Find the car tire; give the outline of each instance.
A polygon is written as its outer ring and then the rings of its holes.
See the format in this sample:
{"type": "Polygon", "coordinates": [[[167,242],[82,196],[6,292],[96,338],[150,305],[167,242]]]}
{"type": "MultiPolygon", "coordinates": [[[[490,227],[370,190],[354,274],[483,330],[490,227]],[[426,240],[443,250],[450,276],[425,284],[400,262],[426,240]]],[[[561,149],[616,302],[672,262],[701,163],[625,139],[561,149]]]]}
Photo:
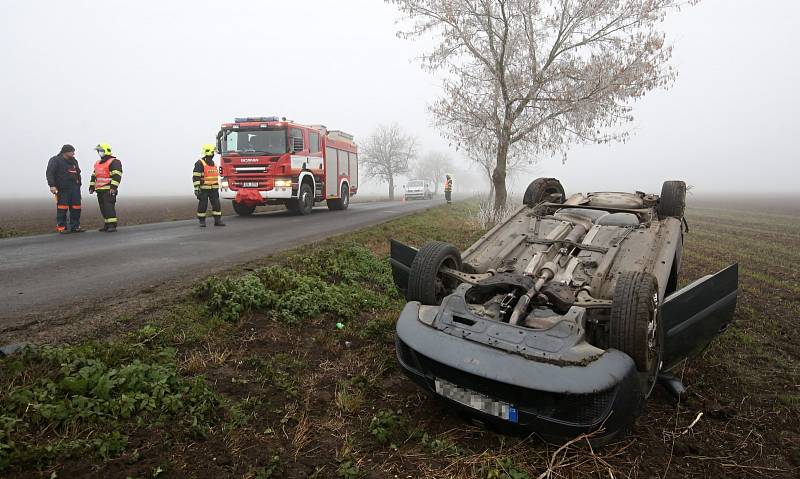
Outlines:
{"type": "Polygon", "coordinates": [[[448,243],[436,241],[427,243],[417,253],[410,268],[408,282],[407,297],[408,301],[418,301],[423,304],[430,305],[439,305],[445,296],[451,293],[457,285],[457,281],[449,280],[439,274],[440,267],[444,266],[461,271],[462,261],[460,252],[456,247],[448,243]]]}
{"type": "Polygon", "coordinates": [[[659,292],[656,278],[652,275],[639,271],[627,271],[619,274],[613,293],[609,329],[609,347],[624,352],[632,358],[639,374],[642,398],[648,397],[652,391],[661,368],[664,338],[660,310],[659,292]]]}
{"type": "Polygon", "coordinates": [[[684,181],[674,180],[663,182],[657,210],[660,218],[674,217],[679,219],[683,218],[685,210],[686,194],[687,189],[684,181]]]}
{"type": "Polygon", "coordinates": [[[348,208],[350,200],[349,192],[349,188],[347,184],[343,184],[340,194],[340,198],[335,199],[327,200],[327,205],[330,210],[339,210],[337,211],[345,210],[348,208]]]}
{"type": "Polygon", "coordinates": [[[232,204],[235,212],[238,216],[249,216],[253,214],[256,208],[256,205],[250,205],[239,203],[233,200],[232,204]]]}
{"type": "Polygon", "coordinates": [[[312,188],[306,182],[300,185],[298,192],[298,198],[291,200],[289,205],[287,205],[287,209],[297,214],[302,216],[310,214],[313,211],[314,199],[312,188]]]}
{"type": "Polygon", "coordinates": [[[561,198],[555,202],[562,203],[565,201],[565,194],[564,189],[559,180],[554,178],[537,178],[529,184],[524,194],[523,203],[528,206],[532,207],[547,200],[550,195],[555,194],[559,194],[561,198]]]}

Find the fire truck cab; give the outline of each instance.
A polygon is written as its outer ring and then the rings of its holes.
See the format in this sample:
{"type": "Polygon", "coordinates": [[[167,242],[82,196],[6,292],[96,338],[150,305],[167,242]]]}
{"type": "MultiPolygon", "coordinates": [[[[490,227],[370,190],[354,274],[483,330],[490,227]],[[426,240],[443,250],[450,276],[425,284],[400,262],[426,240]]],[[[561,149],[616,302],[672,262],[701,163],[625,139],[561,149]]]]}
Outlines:
{"type": "Polygon", "coordinates": [[[222,198],[232,200],[235,212],[241,216],[251,215],[257,206],[283,204],[289,210],[301,215],[310,214],[315,203],[326,201],[330,210],[346,210],[351,198],[358,191],[358,151],[352,135],[336,130],[329,131],[324,125],[305,126],[280,117],[247,117],[223,124],[217,136],[217,148],[222,157],[220,164],[221,183],[220,194],[222,198]]]}

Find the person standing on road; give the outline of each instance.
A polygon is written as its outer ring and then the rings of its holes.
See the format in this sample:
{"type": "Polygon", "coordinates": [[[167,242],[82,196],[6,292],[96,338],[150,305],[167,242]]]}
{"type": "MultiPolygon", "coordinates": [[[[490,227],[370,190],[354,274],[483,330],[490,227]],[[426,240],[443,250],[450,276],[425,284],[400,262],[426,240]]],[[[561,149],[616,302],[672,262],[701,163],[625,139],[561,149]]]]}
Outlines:
{"type": "Polygon", "coordinates": [[[207,144],[202,147],[202,158],[196,161],[194,167],[192,177],[195,195],[198,200],[197,216],[200,227],[206,227],[207,208],[210,201],[212,208],[212,215],[214,219],[214,226],[227,226],[223,222],[219,194],[219,172],[218,167],[214,164],[215,149],[214,145],[207,144]]]}
{"type": "Polygon", "coordinates": [[[95,163],[93,172],[90,183],[89,193],[97,193],[100,210],[104,218],[104,226],[98,231],[111,233],[116,232],[118,221],[115,206],[119,187],[122,175],[122,168],[120,160],[113,156],[111,146],[105,143],[100,143],[95,149],[101,158],[95,163]]]}
{"type": "Polygon", "coordinates": [[[49,159],[46,171],[46,176],[50,191],[56,197],[57,209],[56,219],[57,223],[57,232],[62,234],[83,232],[80,226],[81,208],[81,172],[75,154],[75,148],[71,145],[67,144],[62,146],[60,153],[49,159]]]}
{"type": "Polygon", "coordinates": [[[451,199],[453,184],[453,180],[450,174],[447,174],[446,177],[444,187],[445,198],[447,202],[447,204],[451,204],[451,199]]]}

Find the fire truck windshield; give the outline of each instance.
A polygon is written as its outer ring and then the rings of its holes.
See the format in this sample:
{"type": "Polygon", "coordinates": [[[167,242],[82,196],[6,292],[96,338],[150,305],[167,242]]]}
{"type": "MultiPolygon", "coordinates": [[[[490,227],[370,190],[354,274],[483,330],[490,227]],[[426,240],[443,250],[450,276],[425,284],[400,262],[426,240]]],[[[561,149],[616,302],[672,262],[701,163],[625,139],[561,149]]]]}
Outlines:
{"type": "Polygon", "coordinates": [[[222,130],[221,143],[222,154],[230,153],[249,154],[276,155],[287,153],[287,146],[286,129],[232,130],[222,130]]]}

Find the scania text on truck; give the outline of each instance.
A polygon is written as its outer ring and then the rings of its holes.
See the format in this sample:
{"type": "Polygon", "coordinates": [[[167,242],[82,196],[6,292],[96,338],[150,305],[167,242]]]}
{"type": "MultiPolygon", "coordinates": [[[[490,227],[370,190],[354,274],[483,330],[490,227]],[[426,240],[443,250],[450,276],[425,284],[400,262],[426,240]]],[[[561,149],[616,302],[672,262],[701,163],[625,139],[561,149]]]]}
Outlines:
{"type": "Polygon", "coordinates": [[[358,191],[358,150],[352,135],[320,125],[305,126],[279,117],[247,117],[223,124],[217,136],[217,146],[222,158],[220,165],[221,181],[221,198],[232,200],[235,212],[241,216],[251,215],[257,206],[270,205],[285,205],[287,209],[301,215],[310,214],[315,203],[325,201],[330,210],[344,210],[348,208],[350,199],[358,191]]]}

